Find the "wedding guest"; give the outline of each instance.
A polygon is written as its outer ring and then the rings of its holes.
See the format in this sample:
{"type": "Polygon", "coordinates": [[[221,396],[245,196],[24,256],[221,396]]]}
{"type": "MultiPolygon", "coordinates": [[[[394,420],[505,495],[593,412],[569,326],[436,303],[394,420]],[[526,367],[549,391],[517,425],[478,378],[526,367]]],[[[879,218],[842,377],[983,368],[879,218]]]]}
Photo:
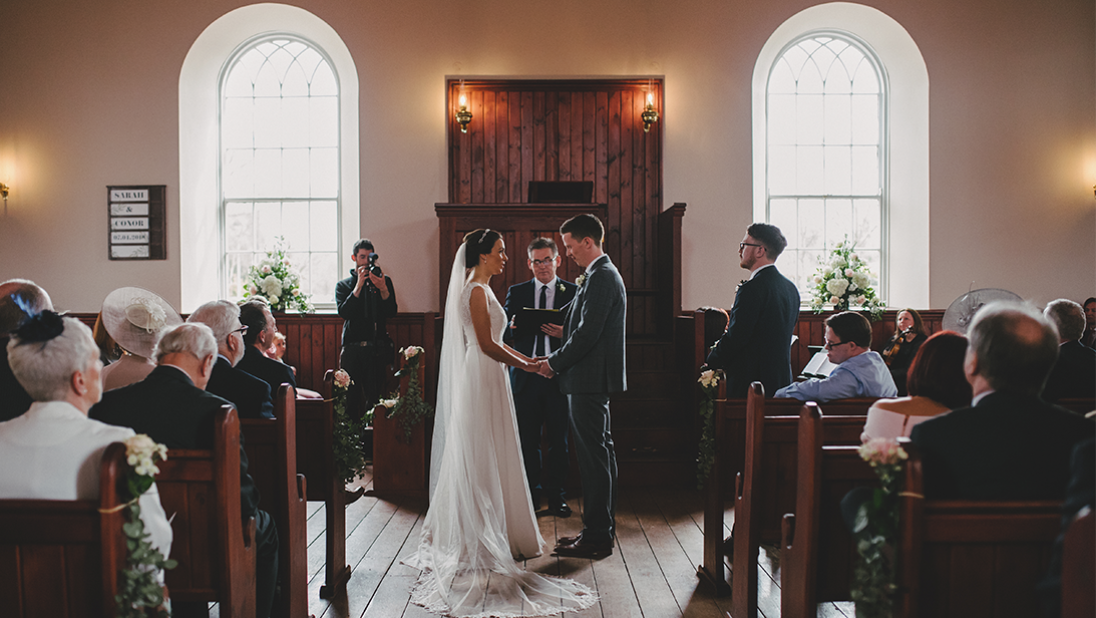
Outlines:
{"type": "Polygon", "coordinates": [[[1089,297],[1084,301],[1083,305],[1086,321],[1085,331],[1081,338],[1081,343],[1091,348],[1096,348],[1096,297],[1089,297]]]}
{"type": "Polygon", "coordinates": [[[1059,299],[1047,304],[1043,315],[1054,324],[1058,331],[1060,344],[1057,359],[1043,390],[1043,399],[1053,403],[1065,398],[1078,398],[1091,399],[1096,398],[1096,350],[1086,346],[1080,342],[1086,323],[1086,317],[1081,305],[1066,299],[1059,299]]]}
{"type": "Polygon", "coordinates": [[[155,342],[162,328],[182,324],[182,318],[167,301],[150,291],[135,287],[123,287],[113,291],[105,299],[100,313],[106,331],[122,350],[123,354],[117,361],[107,366],[103,373],[104,390],[108,391],[141,381],[156,367],[151,357],[155,342]]]}
{"type": "MultiPolygon", "coordinates": [[[[28,411],[15,419],[0,423],[0,499],[82,500],[99,498],[100,465],[106,447],[114,442],[121,442],[135,435],[132,429],[110,425],[88,418],[88,410],[100,399],[101,393],[99,350],[88,327],[73,318],[64,318],[47,309],[25,321],[11,336],[6,348],[13,375],[34,400],[28,411]]],[[[171,548],[172,530],[161,504],[157,488],[154,483],[139,499],[141,516],[152,545],[167,558],[171,548]]]]}
{"type": "Polygon", "coordinates": [[[213,332],[218,348],[218,357],[205,390],[233,403],[241,418],[274,418],[271,389],[263,380],[238,367],[245,352],[244,334],[250,329],[240,321],[240,308],[234,303],[222,300],[204,303],[188,317],[187,323],[205,323],[213,332]]]}
{"type": "Polygon", "coordinates": [[[274,342],[277,329],[275,318],[265,300],[258,299],[243,303],[240,307],[240,321],[248,328],[243,337],[244,347],[243,357],[240,361],[238,368],[257,377],[267,383],[272,393],[276,393],[284,382],[296,388],[296,381],[293,370],[285,363],[267,358],[262,352],[274,342]]]}
{"type": "MultiPolygon", "coordinates": [[[[213,419],[222,406],[230,402],[204,390],[211,377],[218,350],[212,330],[204,323],[186,323],[164,329],[154,351],[158,366],[145,380],[104,394],[102,400],[89,411],[91,417],[113,425],[132,428],[171,448],[192,449],[211,449],[213,445],[213,419]]],[[[268,513],[258,508],[259,493],[248,471],[248,459],[241,441],[240,459],[241,514],[245,523],[254,516],[256,522],[256,583],[257,617],[268,617],[273,604],[278,562],[278,534],[273,520],[268,513]]],[[[204,614],[205,604],[174,602],[175,616],[182,618],[204,614]]]]}
{"type": "Polygon", "coordinates": [[[8,361],[7,346],[11,332],[17,329],[29,315],[53,309],[50,298],[46,291],[31,281],[24,279],[11,279],[0,284],[0,421],[10,420],[26,412],[34,401],[20,384],[13,374],[8,361]]]}
{"type": "Polygon", "coordinates": [[[1094,435],[1093,423],[1065,409],[1043,401],[1039,395],[1058,354],[1058,337],[1055,328],[1035,308],[1017,303],[993,302],[979,309],[968,329],[969,344],[963,367],[973,395],[971,405],[920,423],[911,431],[911,439],[922,455],[926,494],[934,498],[990,500],[1062,500],[1069,474],[1069,456],[1074,443],[1094,435]]]}
{"type": "Polygon", "coordinates": [[[921,317],[915,310],[908,308],[899,312],[897,316],[895,332],[888,343],[884,348],[882,355],[890,371],[900,397],[907,395],[907,373],[918,350],[927,338],[927,334],[921,317]]]}
{"type": "Polygon", "coordinates": [[[865,442],[874,438],[895,438],[909,435],[915,425],[949,411],[969,404],[971,397],[971,388],[965,377],[963,365],[968,343],[966,337],[953,331],[941,331],[928,338],[918,350],[908,371],[909,396],[892,399],[880,399],[873,404],[868,412],[864,430],[860,438],[865,442]]]}
{"type": "Polygon", "coordinates": [[[280,332],[274,332],[274,339],[270,346],[263,351],[265,357],[282,362],[286,351],[286,338],[284,334],[280,332]]]}
{"type": "Polygon", "coordinates": [[[890,373],[881,356],[870,348],[872,336],[870,322],[858,312],[846,311],[827,318],[824,339],[829,361],[838,365],[827,378],[814,378],[795,383],[776,391],[775,397],[821,402],[854,397],[894,397],[898,393],[890,373]]]}
{"type": "Polygon", "coordinates": [[[108,366],[121,358],[124,353],[120,346],[113,339],[107,331],[104,324],[102,311],[100,311],[92,328],[93,336],[95,342],[100,351],[100,359],[104,366],[108,366]]]}

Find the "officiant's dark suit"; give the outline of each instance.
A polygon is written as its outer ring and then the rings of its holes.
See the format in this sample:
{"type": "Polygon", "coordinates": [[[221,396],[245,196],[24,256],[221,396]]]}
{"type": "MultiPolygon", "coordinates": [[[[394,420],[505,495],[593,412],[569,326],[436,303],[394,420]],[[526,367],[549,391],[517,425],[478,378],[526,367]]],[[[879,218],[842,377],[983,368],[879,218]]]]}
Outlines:
{"type": "MultiPolygon", "coordinates": [[[[88,411],[90,418],[114,425],[129,427],[139,434],[147,434],[156,442],[164,444],[170,449],[211,449],[213,445],[213,423],[216,413],[229,401],[199,388],[183,371],[172,366],[160,365],[142,381],[104,393],[102,400],[88,411]]],[[[248,471],[248,462],[241,434],[240,454],[241,512],[245,521],[251,517],[256,517],[257,565],[257,583],[260,589],[259,598],[272,598],[276,578],[278,537],[273,519],[264,511],[258,509],[259,493],[248,471]]]]}
{"type": "MultiPolygon", "coordinates": [[[[511,367],[510,377],[526,473],[535,510],[539,507],[541,490],[547,498],[549,511],[559,512],[565,502],[564,484],[568,467],[568,433],[570,429],[569,410],[566,397],[559,389],[558,378],[548,378],[511,367]],[[541,427],[546,427],[548,450],[542,466],[541,447],[541,427]]],[[[542,334],[537,336],[507,328],[505,340],[515,349],[529,357],[543,356],[560,348],[561,340],[542,334]]],[[[524,308],[544,308],[539,301],[540,282],[536,278],[509,287],[505,302],[505,310],[509,322],[524,308]]],[[[547,284],[544,295],[547,300],[549,290],[554,297],[549,308],[562,310],[574,297],[578,286],[557,277],[547,284]]]]}
{"type": "Polygon", "coordinates": [[[759,381],[764,385],[765,393],[771,397],[776,391],[792,382],[792,372],[790,362],[790,344],[800,307],[800,297],[796,286],[779,272],[775,265],[763,266],[752,279],[741,284],[729,315],[728,329],[708,356],[705,362],[709,367],[723,369],[727,378],[727,396],[735,398],[745,398],[750,382],[759,381]]]}
{"type": "MultiPolygon", "coordinates": [[[[626,289],[620,274],[606,254],[592,260],[565,317],[563,344],[548,360],[548,365],[558,376],[561,391],[568,396],[583,493],[583,531],[572,548],[589,557],[611,553],[614,539],[617,465],[610,427],[609,394],[626,391],[625,345],[626,289]]],[[[568,550],[557,545],[557,553],[568,550]]]]}

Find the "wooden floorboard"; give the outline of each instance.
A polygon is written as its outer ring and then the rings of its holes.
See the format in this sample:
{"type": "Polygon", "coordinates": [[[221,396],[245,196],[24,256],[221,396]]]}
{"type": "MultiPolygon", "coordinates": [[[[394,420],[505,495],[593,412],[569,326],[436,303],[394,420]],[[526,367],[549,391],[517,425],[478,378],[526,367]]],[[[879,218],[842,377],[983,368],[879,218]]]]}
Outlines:
{"type": "MultiPolygon", "coordinates": [[[[599,560],[558,557],[550,554],[557,539],[581,532],[581,498],[567,501],[575,513],[571,518],[539,517],[538,525],[547,545],[543,555],[524,561],[527,570],[574,579],[597,591],[600,600],[585,611],[562,614],[567,618],[659,618],[684,616],[690,618],[727,618],[730,605],[730,597],[716,597],[710,587],[696,576],[696,566],[703,560],[702,532],[703,494],[690,488],[678,489],[630,489],[620,492],[617,514],[617,544],[612,556],[599,560]]],[[[345,593],[328,600],[318,598],[319,587],[323,582],[325,513],[323,503],[309,502],[307,512],[309,553],[309,612],[317,618],[427,618],[434,615],[409,602],[411,591],[420,571],[403,563],[416,552],[427,504],[422,498],[381,498],[365,496],[347,507],[347,560],[353,571],[345,593]]],[[[779,588],[780,566],[776,547],[762,547],[758,560],[759,576],[758,593],[759,617],[779,618],[780,592],[779,588]]],[[[818,618],[855,618],[853,603],[820,603],[818,618]]],[[[724,515],[727,535],[733,523],[733,509],[724,515]]],[[[369,487],[372,481],[367,474],[358,484],[369,487]]],[[[217,606],[213,604],[210,616],[218,618],[217,606]]]]}

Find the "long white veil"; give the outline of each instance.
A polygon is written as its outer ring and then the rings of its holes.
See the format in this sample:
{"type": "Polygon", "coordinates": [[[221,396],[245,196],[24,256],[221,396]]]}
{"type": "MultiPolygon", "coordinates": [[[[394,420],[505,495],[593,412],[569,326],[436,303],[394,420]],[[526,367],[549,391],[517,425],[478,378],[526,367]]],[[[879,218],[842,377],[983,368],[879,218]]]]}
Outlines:
{"type": "Polygon", "coordinates": [[[461,295],[470,275],[469,271],[464,266],[465,246],[462,242],[454,258],[447,294],[443,328],[444,328],[439,367],[439,380],[431,452],[431,465],[429,481],[429,497],[433,498],[441,465],[446,439],[448,424],[451,417],[454,403],[463,400],[463,389],[467,388],[468,384],[461,374],[465,349],[464,335],[459,315],[461,295]]]}

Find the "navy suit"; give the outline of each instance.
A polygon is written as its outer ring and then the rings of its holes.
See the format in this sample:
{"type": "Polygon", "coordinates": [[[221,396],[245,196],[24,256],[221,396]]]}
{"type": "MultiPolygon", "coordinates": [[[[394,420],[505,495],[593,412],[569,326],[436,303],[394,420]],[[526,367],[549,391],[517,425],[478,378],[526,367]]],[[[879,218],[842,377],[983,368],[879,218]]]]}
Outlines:
{"type": "MultiPolygon", "coordinates": [[[[564,485],[568,466],[568,436],[570,417],[566,396],[561,393],[557,378],[550,379],[512,367],[510,373],[525,469],[534,507],[539,508],[540,489],[546,493],[551,510],[560,507],[565,501],[564,485]],[[541,428],[546,425],[548,450],[542,473],[541,428]]],[[[525,307],[536,308],[537,287],[535,278],[509,287],[505,302],[505,309],[509,321],[525,307]]],[[[561,309],[571,302],[577,289],[575,284],[557,278],[552,284],[554,288],[553,308],[561,309]]],[[[512,347],[526,356],[534,356],[537,337],[526,335],[514,338],[512,330],[507,329],[505,338],[512,347]]],[[[551,350],[557,350],[562,343],[558,338],[548,338],[551,350]]]]}
{"type": "Polygon", "coordinates": [[[262,380],[245,371],[241,370],[239,366],[233,367],[225,357],[218,356],[205,390],[229,401],[237,408],[239,419],[252,418],[274,418],[270,387],[262,380]]]}
{"type": "Polygon", "coordinates": [[[237,363],[236,368],[252,375],[267,383],[271,393],[277,393],[282,383],[287,383],[296,388],[296,382],[291,368],[284,363],[266,357],[254,345],[245,347],[244,357],[237,363]]]}
{"type": "Polygon", "coordinates": [[[958,409],[919,424],[912,430],[911,439],[922,455],[926,495],[933,498],[981,500],[1063,500],[1070,473],[1070,453],[1075,444],[1094,435],[1094,423],[1063,408],[1048,403],[1036,396],[998,391],[985,396],[976,406],[958,409]]]}
{"type": "Polygon", "coordinates": [[[750,383],[757,380],[764,385],[765,393],[771,397],[779,389],[791,384],[790,345],[800,306],[800,297],[796,286],[781,274],[775,266],[763,267],[752,280],[741,284],[729,315],[728,329],[706,360],[708,367],[723,369],[727,379],[727,396],[734,398],[745,398],[750,383]]]}
{"type": "Polygon", "coordinates": [[[1042,397],[1047,401],[1054,402],[1064,398],[1096,398],[1096,350],[1085,346],[1078,341],[1070,341],[1060,345],[1058,358],[1047,380],[1042,397]]]}

